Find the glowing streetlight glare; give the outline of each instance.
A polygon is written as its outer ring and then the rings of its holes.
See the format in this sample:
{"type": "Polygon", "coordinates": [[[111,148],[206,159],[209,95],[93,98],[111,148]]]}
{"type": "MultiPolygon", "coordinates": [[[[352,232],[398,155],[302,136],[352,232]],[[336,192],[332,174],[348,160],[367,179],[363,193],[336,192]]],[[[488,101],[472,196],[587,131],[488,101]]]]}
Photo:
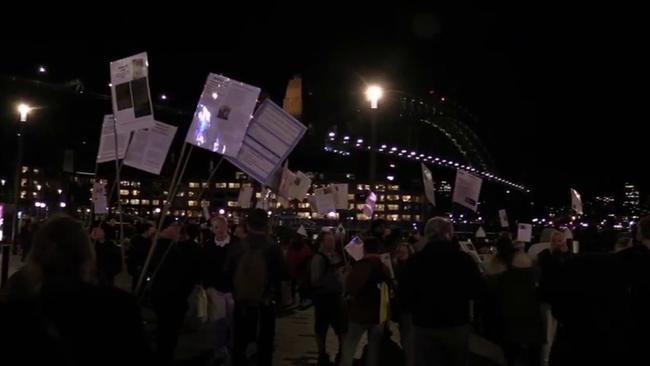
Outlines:
{"type": "Polygon", "coordinates": [[[223,215],[225,214],[225,210],[223,209],[219,209],[218,213],[220,214],[218,215],[223,215]]]}
{"type": "Polygon", "coordinates": [[[366,92],[366,96],[367,100],[371,103],[371,109],[377,109],[378,105],[378,101],[382,98],[383,93],[383,89],[380,86],[376,85],[371,85],[367,87],[366,92]]]}
{"type": "Polygon", "coordinates": [[[41,73],[45,73],[46,72],[46,68],[44,66],[40,66],[38,71],[41,73]]]}
{"type": "Polygon", "coordinates": [[[26,122],[27,118],[27,116],[30,112],[32,109],[30,106],[24,103],[20,103],[17,108],[18,111],[20,115],[20,121],[22,122],[26,122]]]}

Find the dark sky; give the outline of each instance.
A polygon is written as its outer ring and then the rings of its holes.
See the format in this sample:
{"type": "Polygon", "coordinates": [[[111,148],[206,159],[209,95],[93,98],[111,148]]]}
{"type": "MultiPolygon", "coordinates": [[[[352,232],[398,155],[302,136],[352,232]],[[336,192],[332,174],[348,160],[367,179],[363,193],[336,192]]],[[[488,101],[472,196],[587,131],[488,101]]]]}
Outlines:
{"type": "Polygon", "coordinates": [[[351,10],[350,5],[332,5],[328,8],[300,9],[270,3],[234,10],[214,6],[206,8],[175,5],[160,14],[145,13],[113,19],[108,16],[72,16],[46,29],[54,32],[29,40],[3,39],[0,74],[50,79],[53,83],[80,77],[89,89],[107,92],[108,62],[140,51],[149,51],[153,94],[164,92],[169,96],[168,104],[192,111],[208,72],[217,72],[263,87],[277,101],[281,101],[288,77],[296,73],[340,81],[342,90],[360,84],[362,80],[380,80],[392,88],[425,97],[431,89],[468,109],[478,118],[472,125],[491,151],[502,175],[531,186],[541,197],[567,199],[570,185],[590,195],[615,190],[626,178],[648,186],[648,173],[642,166],[646,135],[641,133],[645,115],[636,113],[643,98],[633,96],[641,78],[637,24],[629,12],[611,8],[593,9],[586,7],[568,8],[563,4],[519,7],[468,4],[461,1],[428,9],[402,8],[394,2],[351,10]],[[38,64],[48,65],[48,76],[38,76],[35,70],[38,64]]]}

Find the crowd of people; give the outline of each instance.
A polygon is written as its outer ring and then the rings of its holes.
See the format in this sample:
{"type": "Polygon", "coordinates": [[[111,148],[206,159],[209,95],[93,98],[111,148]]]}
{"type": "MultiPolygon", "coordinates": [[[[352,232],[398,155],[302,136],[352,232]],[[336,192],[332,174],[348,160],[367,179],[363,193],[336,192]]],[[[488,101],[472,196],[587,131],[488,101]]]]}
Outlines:
{"type": "Polygon", "coordinates": [[[648,365],[650,358],[644,348],[650,339],[650,216],[639,221],[636,238],[624,237],[612,241],[609,251],[575,254],[563,232],[552,228],[545,229],[538,243],[530,245],[512,240],[509,232],[502,232],[491,243],[483,243],[482,258],[468,254],[459,241],[452,223],[444,217],[431,218],[420,233],[403,234],[380,219],[372,221],[369,230],[356,235],[363,246],[363,257],[355,261],[343,248],[345,237],[329,229],[315,233],[313,242],[306,232],[277,236],[266,211],[253,209],[239,225],[231,226],[225,217],[213,217],[206,223],[168,219],[159,234],[151,223],[139,222],[130,240],[120,249],[113,230],[102,222],[89,229],[71,217],[55,216],[19,236],[28,252],[25,264],[0,291],[0,343],[3,355],[24,364],[48,363],[69,365],[172,364],[181,332],[191,318],[200,318],[200,324],[211,322],[214,339],[204,364],[271,365],[276,342],[275,333],[278,310],[292,301],[300,311],[313,306],[315,343],[318,351],[318,365],[432,365],[464,365],[488,362],[471,350],[477,337],[501,349],[505,365],[564,365],[585,364],[648,365]],[[114,280],[124,266],[132,279],[130,293],[116,288],[114,280]],[[145,307],[155,314],[155,331],[149,331],[142,315],[145,307]],[[330,328],[338,339],[338,350],[328,350],[326,339],[330,328]],[[360,361],[354,359],[364,333],[368,342],[360,361]],[[399,346],[390,338],[396,327],[399,331],[399,346]]]}

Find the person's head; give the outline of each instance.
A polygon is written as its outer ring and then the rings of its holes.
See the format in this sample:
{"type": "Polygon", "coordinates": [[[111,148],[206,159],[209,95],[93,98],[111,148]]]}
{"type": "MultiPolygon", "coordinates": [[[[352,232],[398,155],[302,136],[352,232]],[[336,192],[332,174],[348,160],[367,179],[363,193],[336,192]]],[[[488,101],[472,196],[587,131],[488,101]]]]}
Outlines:
{"type": "Polygon", "coordinates": [[[374,237],[369,237],[364,240],[364,248],[366,255],[371,254],[375,254],[379,253],[380,247],[380,243],[378,239],[374,237]]]}
{"type": "Polygon", "coordinates": [[[451,241],[454,235],[454,231],[452,222],[448,219],[443,217],[433,217],[427,221],[424,231],[424,236],[428,242],[437,241],[451,241]]]}
{"type": "Polygon", "coordinates": [[[80,222],[69,217],[61,215],[52,217],[36,232],[33,242],[33,246],[29,256],[28,265],[37,270],[41,278],[41,283],[51,279],[75,282],[84,281],[91,282],[95,261],[95,253],[87,233],[80,222]]]}
{"type": "Polygon", "coordinates": [[[260,234],[264,235],[268,234],[269,230],[269,222],[267,212],[262,209],[257,208],[250,211],[246,219],[247,232],[253,234],[260,234]]]}
{"type": "Polygon", "coordinates": [[[390,230],[387,226],[386,221],[383,219],[376,219],[371,222],[370,229],[370,231],[371,235],[377,238],[381,239],[390,234],[390,230]]]}
{"type": "Polygon", "coordinates": [[[227,239],[229,234],[229,230],[228,223],[225,217],[221,216],[218,216],[211,219],[212,230],[215,236],[215,239],[221,241],[227,239]]]}
{"type": "Polygon", "coordinates": [[[555,229],[548,227],[542,230],[540,237],[540,243],[550,243],[552,234],[556,231],[555,229]]]}
{"type": "Polygon", "coordinates": [[[495,246],[497,250],[497,254],[496,255],[499,260],[503,263],[507,265],[511,263],[515,253],[516,249],[511,239],[506,237],[501,237],[496,240],[495,246]]]}
{"type": "Polygon", "coordinates": [[[246,227],[244,224],[240,223],[235,228],[234,232],[234,236],[241,240],[245,239],[247,235],[246,228],[246,227]]]}
{"type": "Polygon", "coordinates": [[[334,234],[330,231],[321,231],[318,235],[316,239],[317,248],[321,251],[327,253],[332,253],[335,249],[335,239],[334,234]]]}
{"type": "Polygon", "coordinates": [[[395,261],[399,263],[403,263],[407,261],[409,258],[411,254],[411,247],[409,243],[401,243],[395,248],[394,255],[395,261]]]}
{"type": "Polygon", "coordinates": [[[555,231],[551,233],[550,241],[550,245],[551,251],[556,252],[568,252],[568,248],[567,243],[565,239],[565,235],[561,232],[559,231],[555,231]]]}
{"type": "Polygon", "coordinates": [[[645,216],[638,222],[637,231],[637,238],[644,246],[650,247],[650,216],[645,216]]]}
{"type": "Polygon", "coordinates": [[[631,247],[633,243],[631,237],[627,235],[623,235],[618,238],[614,246],[614,252],[618,252],[626,249],[631,247]]]}
{"type": "Polygon", "coordinates": [[[106,237],[106,233],[102,226],[97,226],[92,229],[90,235],[90,239],[94,241],[98,241],[101,242],[105,241],[106,237]]]}

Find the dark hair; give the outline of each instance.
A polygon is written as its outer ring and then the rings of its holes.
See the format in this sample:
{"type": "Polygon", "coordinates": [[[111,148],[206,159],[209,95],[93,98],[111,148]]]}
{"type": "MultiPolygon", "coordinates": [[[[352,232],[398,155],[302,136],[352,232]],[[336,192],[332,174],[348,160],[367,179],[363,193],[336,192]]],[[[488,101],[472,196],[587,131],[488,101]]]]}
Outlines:
{"type": "Polygon", "coordinates": [[[641,240],[650,240],[650,216],[644,216],[638,223],[638,229],[637,227],[638,235],[638,239],[641,240]]]}
{"type": "Polygon", "coordinates": [[[496,241],[495,245],[497,249],[497,253],[496,256],[502,263],[508,267],[511,265],[513,259],[516,252],[516,249],[513,244],[512,240],[506,237],[501,237],[496,241]]]}
{"type": "Polygon", "coordinates": [[[369,237],[364,240],[364,248],[367,253],[372,253],[370,254],[378,253],[380,248],[380,243],[378,239],[373,237],[369,237]]]}
{"type": "Polygon", "coordinates": [[[267,212],[261,209],[257,208],[251,210],[248,215],[246,221],[247,227],[255,231],[264,231],[268,229],[268,217],[267,212]]]}

